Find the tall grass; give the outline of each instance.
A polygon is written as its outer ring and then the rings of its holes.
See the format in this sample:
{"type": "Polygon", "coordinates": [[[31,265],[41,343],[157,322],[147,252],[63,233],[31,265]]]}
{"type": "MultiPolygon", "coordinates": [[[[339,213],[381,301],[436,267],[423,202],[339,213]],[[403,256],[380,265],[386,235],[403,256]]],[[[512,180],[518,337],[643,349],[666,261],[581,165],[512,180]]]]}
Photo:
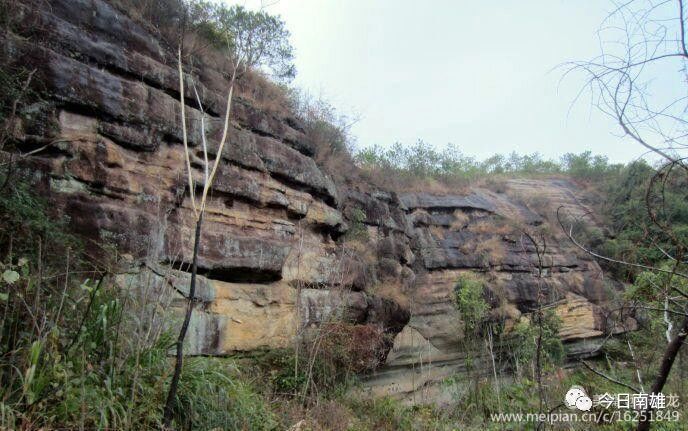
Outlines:
{"type": "MultiPolygon", "coordinates": [[[[148,283],[145,277],[130,277],[115,273],[118,266],[107,256],[95,261],[87,259],[79,240],[68,232],[66,221],[50,213],[46,202],[34,195],[27,184],[15,178],[0,193],[0,351],[0,429],[103,429],[134,430],[161,429],[163,403],[172,368],[168,353],[174,342],[169,330],[167,309],[172,293],[160,289],[168,283],[148,283]]],[[[275,429],[276,422],[263,399],[240,374],[231,362],[194,357],[185,363],[175,407],[176,428],[189,429],[239,429],[256,430],[275,429]]]]}

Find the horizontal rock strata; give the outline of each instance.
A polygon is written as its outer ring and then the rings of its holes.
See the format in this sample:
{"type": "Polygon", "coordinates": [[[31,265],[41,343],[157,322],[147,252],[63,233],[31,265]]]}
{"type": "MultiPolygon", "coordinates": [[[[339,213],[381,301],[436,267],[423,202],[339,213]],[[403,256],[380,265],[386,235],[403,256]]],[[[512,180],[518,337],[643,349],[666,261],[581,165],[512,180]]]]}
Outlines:
{"type": "MultiPolygon", "coordinates": [[[[299,119],[285,108],[269,108],[277,102],[252,99],[241,94],[234,99],[228,144],[222,152],[217,178],[211,188],[198,259],[200,280],[187,348],[193,355],[227,355],[259,349],[291,347],[302,330],[336,319],[355,324],[374,325],[387,335],[383,367],[364,377],[370,392],[416,402],[447,399],[442,381],[465,370],[465,354],[460,347],[464,325],[453,303],[454,287],[461,274],[470,272],[484,279],[493,318],[511,327],[540,303],[554,308],[564,323],[560,335],[576,357],[594,353],[599,337],[633,328],[634,322],[628,319],[623,328],[610,323],[608,283],[597,264],[570,246],[554,227],[553,214],[560,205],[577,215],[587,211],[571,185],[562,180],[513,180],[504,184],[500,193],[479,188],[455,196],[420,193],[399,195],[364,184],[337,187],[313,160],[316,150],[299,119]],[[548,247],[539,260],[537,247],[525,240],[522,230],[537,230],[548,247]]],[[[195,222],[187,188],[180,115],[176,56],[155,30],[104,0],[55,0],[48,2],[21,0],[11,12],[11,30],[0,35],[0,63],[5,70],[33,71],[32,86],[41,95],[22,111],[13,142],[14,153],[36,151],[18,164],[50,200],[56,212],[68,216],[73,229],[95,243],[114,245],[131,263],[129,271],[116,277],[122,288],[164,294],[175,310],[185,307],[195,222]]],[[[184,81],[197,88],[203,109],[196,100],[185,99],[194,178],[202,188],[201,117],[204,121],[212,157],[217,151],[228,87],[226,59],[211,53],[196,59],[184,81]]]]}

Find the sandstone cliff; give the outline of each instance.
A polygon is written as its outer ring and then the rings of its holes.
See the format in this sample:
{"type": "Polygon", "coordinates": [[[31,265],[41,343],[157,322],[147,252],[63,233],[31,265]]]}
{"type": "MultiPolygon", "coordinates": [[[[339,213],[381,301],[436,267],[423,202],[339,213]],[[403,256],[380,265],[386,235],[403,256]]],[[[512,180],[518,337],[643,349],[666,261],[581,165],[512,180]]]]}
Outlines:
{"type": "MultiPolygon", "coordinates": [[[[624,329],[609,323],[607,305],[614,287],[595,262],[573,249],[551,223],[555,209],[563,205],[574,211],[585,211],[572,185],[562,180],[511,180],[498,192],[480,188],[454,195],[398,194],[366,185],[337,186],[314,162],[315,149],[299,119],[284,109],[271,109],[265,97],[252,98],[248,90],[236,99],[229,138],[208,207],[199,257],[201,284],[188,347],[188,354],[219,355],[292,345],[295,335],[336,315],[355,323],[377,326],[388,335],[381,349],[384,365],[365,378],[373,394],[392,394],[412,402],[442,398],[441,381],[463,368],[461,320],[452,302],[454,284],[462,272],[476,272],[486,279],[493,317],[511,325],[534,307],[538,282],[542,284],[547,302],[563,319],[562,337],[573,356],[594,352],[596,339],[624,329]],[[542,279],[536,278],[536,251],[519,234],[523,228],[541,229],[548,239],[542,279]],[[364,240],[346,241],[346,235],[357,222],[365,228],[364,240]],[[351,216],[358,210],[365,214],[363,221],[351,216]]],[[[27,107],[15,132],[17,153],[43,148],[19,164],[83,237],[114,244],[131,263],[131,270],[118,276],[123,287],[151,283],[173,287],[179,304],[187,286],[193,219],[185,187],[175,56],[155,32],[105,0],[55,0],[49,3],[18,2],[12,29],[1,37],[2,67],[35,70],[33,81],[43,96],[27,107]]],[[[221,61],[199,58],[194,66],[196,85],[210,118],[209,133],[216,144],[220,129],[227,81],[221,61]]],[[[193,148],[200,144],[200,112],[194,100],[187,100],[193,148]]],[[[196,178],[202,179],[199,158],[194,164],[196,178]]]]}

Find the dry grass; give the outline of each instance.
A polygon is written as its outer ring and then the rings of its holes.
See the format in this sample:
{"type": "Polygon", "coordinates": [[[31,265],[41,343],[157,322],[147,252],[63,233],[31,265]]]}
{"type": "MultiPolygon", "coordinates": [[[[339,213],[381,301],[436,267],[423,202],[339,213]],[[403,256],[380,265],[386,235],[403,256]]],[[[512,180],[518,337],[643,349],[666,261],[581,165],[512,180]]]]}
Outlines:
{"type": "Polygon", "coordinates": [[[243,74],[238,82],[237,91],[237,95],[250,101],[253,106],[262,111],[281,117],[291,115],[291,104],[287,92],[285,88],[271,81],[269,78],[259,71],[249,71],[243,74]]]}
{"type": "MultiPolygon", "coordinates": [[[[184,13],[181,0],[112,0],[113,5],[166,44],[171,56],[176,50],[180,36],[179,22],[184,13]]],[[[247,99],[255,108],[279,117],[291,115],[291,104],[286,89],[272,81],[259,70],[249,70],[241,74],[237,82],[237,96],[247,99]]],[[[186,30],[183,42],[185,56],[188,61],[201,69],[208,67],[220,72],[232,70],[232,61],[226,50],[220,49],[201,35],[192,30],[186,30]]]]}
{"type": "Polygon", "coordinates": [[[342,322],[322,323],[317,329],[317,333],[312,342],[320,342],[319,359],[330,365],[335,370],[349,374],[356,374],[372,370],[380,365],[384,352],[384,331],[380,326],[372,324],[353,324],[342,322]]]}
{"type": "Polygon", "coordinates": [[[360,177],[364,180],[378,187],[383,187],[387,189],[398,193],[419,192],[423,192],[433,194],[465,194],[470,192],[470,188],[472,183],[468,181],[415,176],[395,169],[389,169],[377,166],[373,167],[368,166],[364,168],[358,168],[360,177]]]}
{"type": "Polygon", "coordinates": [[[491,319],[498,320],[510,320],[513,322],[517,322],[520,318],[522,313],[517,309],[515,305],[508,303],[499,306],[491,310],[491,319]]]}
{"type": "Polygon", "coordinates": [[[313,430],[334,431],[344,431],[348,430],[353,420],[353,413],[345,406],[341,402],[333,400],[323,400],[310,410],[310,416],[313,422],[313,430]]]}
{"type": "Polygon", "coordinates": [[[526,193],[522,191],[517,191],[509,194],[510,196],[533,211],[539,214],[545,214],[550,208],[547,192],[533,190],[526,193]]]}
{"type": "Polygon", "coordinates": [[[547,213],[550,209],[550,201],[547,195],[543,193],[535,193],[528,196],[526,200],[526,203],[529,208],[540,214],[547,213]]]}
{"type": "Polygon", "coordinates": [[[347,255],[353,257],[357,260],[362,262],[371,267],[377,263],[377,257],[374,246],[373,248],[368,240],[356,238],[358,239],[351,239],[341,244],[343,252],[347,255]]]}
{"type": "Polygon", "coordinates": [[[513,232],[513,227],[502,218],[490,217],[484,217],[468,225],[467,229],[471,232],[481,234],[505,235],[513,232]]]}
{"type": "Polygon", "coordinates": [[[431,233],[434,239],[441,240],[445,239],[445,234],[446,236],[447,231],[443,226],[431,225],[428,229],[431,233]]]}
{"type": "Polygon", "coordinates": [[[333,151],[330,146],[315,142],[314,144],[316,153],[314,158],[317,164],[337,185],[354,184],[361,184],[370,183],[381,188],[382,182],[367,180],[362,179],[360,170],[355,164],[350,154],[345,151],[333,151]]]}
{"type": "Polygon", "coordinates": [[[116,8],[125,13],[132,19],[152,33],[158,36],[170,46],[173,46],[179,40],[179,19],[183,13],[182,5],[180,0],[111,0],[111,2],[116,8]]]}
{"type": "Polygon", "coordinates": [[[492,237],[488,239],[479,243],[478,244],[475,250],[477,254],[489,257],[490,262],[493,263],[501,261],[505,257],[506,253],[503,242],[500,238],[496,237],[492,237]]]}
{"type": "Polygon", "coordinates": [[[466,213],[461,210],[455,210],[453,214],[454,218],[449,227],[451,230],[456,231],[463,229],[467,224],[470,220],[470,217],[466,213]]]}
{"type": "Polygon", "coordinates": [[[410,299],[409,294],[402,282],[399,281],[395,282],[384,282],[374,286],[369,293],[382,298],[391,300],[395,302],[405,309],[409,309],[410,305],[410,299]]]}
{"type": "Polygon", "coordinates": [[[468,231],[475,233],[486,234],[493,233],[494,223],[490,220],[486,218],[482,218],[472,223],[468,227],[468,231]]]}
{"type": "Polygon", "coordinates": [[[499,176],[490,176],[481,181],[476,183],[477,186],[481,186],[493,192],[501,194],[505,193],[508,189],[508,182],[507,178],[499,176]]]}

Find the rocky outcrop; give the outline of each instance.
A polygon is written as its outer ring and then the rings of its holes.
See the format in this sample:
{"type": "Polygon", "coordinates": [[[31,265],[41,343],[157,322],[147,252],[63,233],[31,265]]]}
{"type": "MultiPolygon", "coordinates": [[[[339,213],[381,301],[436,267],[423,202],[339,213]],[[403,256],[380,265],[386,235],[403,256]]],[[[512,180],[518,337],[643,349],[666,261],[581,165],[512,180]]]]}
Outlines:
{"type": "MultiPolygon", "coordinates": [[[[610,323],[608,282],[595,262],[573,249],[554,227],[553,213],[561,205],[573,213],[586,211],[571,185],[562,180],[511,180],[500,193],[481,188],[454,195],[419,193],[400,195],[361,184],[337,187],[312,159],[315,149],[299,120],[285,109],[270,109],[242,95],[236,97],[229,134],[205,215],[198,261],[200,278],[187,352],[199,355],[226,355],[258,349],[289,347],[303,330],[335,319],[377,327],[385,333],[384,366],[365,377],[370,393],[396,396],[411,402],[443,400],[442,380],[464,369],[463,323],[453,303],[454,287],[462,273],[473,272],[484,279],[492,317],[511,327],[540,303],[555,309],[564,322],[560,337],[570,345],[572,356],[593,353],[596,339],[634,326],[633,320],[624,321],[623,329],[610,323]],[[522,231],[536,232],[541,244],[531,244],[522,231]]],[[[19,1],[12,13],[13,27],[0,36],[0,59],[5,69],[32,71],[32,82],[41,96],[25,107],[14,133],[13,153],[35,152],[17,163],[53,204],[56,212],[68,216],[74,229],[93,242],[113,244],[132,263],[130,269],[116,278],[123,288],[155,292],[180,310],[187,292],[194,220],[186,185],[175,55],[150,28],[104,0],[57,0],[46,2],[19,1]]],[[[192,74],[202,102],[211,153],[217,151],[228,82],[222,60],[196,58],[192,74]]],[[[200,105],[190,98],[186,103],[194,178],[202,185],[200,105]]]]}
{"type": "MultiPolygon", "coordinates": [[[[455,286],[461,275],[469,272],[484,281],[493,320],[502,322],[507,333],[515,324],[541,306],[554,309],[561,320],[560,338],[570,347],[569,354],[577,357],[593,354],[600,345],[590,341],[621,331],[634,329],[636,324],[632,318],[621,322],[604,307],[612,299],[615,286],[612,281],[605,278],[600,267],[588,255],[578,252],[555,226],[557,208],[563,206],[577,215],[586,211],[571,184],[562,180],[512,180],[503,185],[501,194],[478,188],[465,195],[441,196],[419,193],[404,195],[400,199],[411,225],[410,233],[419,262],[416,268],[417,277],[409,298],[411,317],[409,322],[396,337],[384,367],[366,378],[370,392],[376,395],[392,395],[411,403],[448,401],[452,395],[444,382],[466,368],[466,353],[463,347],[463,322],[454,304],[455,286]],[[523,232],[528,232],[535,241],[534,245],[523,232]]],[[[478,360],[478,368],[487,374],[492,372],[490,362],[478,360]]]]}
{"type": "MultiPolygon", "coordinates": [[[[182,308],[192,253],[192,238],[195,222],[186,183],[186,169],[182,139],[176,56],[150,28],[115,7],[115,3],[101,0],[38,2],[19,2],[12,16],[12,30],[1,35],[1,62],[7,70],[29,70],[40,98],[23,113],[14,138],[15,152],[40,151],[18,162],[53,204],[56,212],[67,216],[74,229],[93,242],[112,244],[132,262],[133,269],[119,279],[122,287],[151,285],[157,292],[165,285],[175,307],[182,308]]],[[[349,247],[335,241],[347,231],[345,203],[331,179],[319,169],[312,157],[314,149],[299,120],[283,109],[260,108],[261,103],[238,94],[234,101],[229,136],[207,206],[198,261],[200,280],[199,306],[192,320],[188,354],[225,355],[241,351],[290,346],[300,329],[336,318],[380,327],[391,338],[408,322],[408,311],[394,302],[365,291],[375,279],[376,268],[349,247]]],[[[222,63],[200,57],[196,59],[193,80],[206,113],[205,124],[211,155],[218,149],[228,83],[222,63]]],[[[201,112],[196,100],[186,100],[193,172],[197,184],[202,187],[201,112]]],[[[351,191],[345,199],[379,206],[377,197],[351,191]]],[[[255,78],[254,85],[273,85],[255,78]]]]}

